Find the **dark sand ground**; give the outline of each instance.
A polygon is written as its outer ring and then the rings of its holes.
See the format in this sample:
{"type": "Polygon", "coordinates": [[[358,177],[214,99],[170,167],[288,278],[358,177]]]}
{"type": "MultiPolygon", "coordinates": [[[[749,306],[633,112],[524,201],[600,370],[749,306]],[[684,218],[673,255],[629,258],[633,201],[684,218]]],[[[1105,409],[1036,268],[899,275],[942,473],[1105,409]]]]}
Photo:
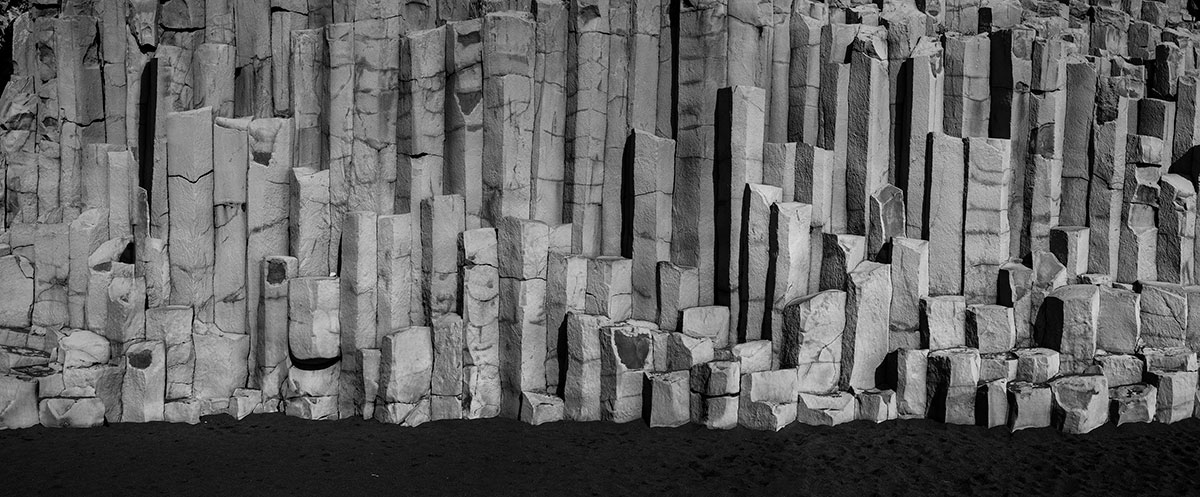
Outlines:
{"type": "Polygon", "coordinates": [[[448,421],[408,429],[361,420],[309,422],[278,415],[256,415],[239,422],[225,416],[206,417],[201,425],[129,424],[93,429],[34,429],[0,432],[0,496],[198,495],[218,496],[263,495],[757,495],[1181,495],[1200,494],[1200,419],[1174,424],[1106,426],[1086,436],[1065,436],[1049,429],[1027,430],[1011,435],[1003,429],[949,426],[922,420],[873,424],[857,422],[832,428],[793,425],[779,433],[707,430],[693,425],[675,429],[650,429],[641,424],[557,423],[533,427],[509,420],[448,421]]]}

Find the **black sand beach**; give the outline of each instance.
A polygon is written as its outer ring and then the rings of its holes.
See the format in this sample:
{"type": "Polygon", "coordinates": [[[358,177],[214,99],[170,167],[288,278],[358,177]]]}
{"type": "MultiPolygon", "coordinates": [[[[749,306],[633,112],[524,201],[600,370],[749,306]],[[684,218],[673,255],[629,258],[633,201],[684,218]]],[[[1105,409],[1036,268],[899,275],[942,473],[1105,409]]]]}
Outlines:
{"type": "Polygon", "coordinates": [[[239,422],[225,416],[205,417],[201,425],[127,424],[96,429],[30,429],[0,432],[0,494],[16,496],[76,495],[604,495],[1200,495],[1200,419],[1173,424],[1106,426],[1086,436],[1066,436],[1049,429],[1027,430],[1010,435],[1006,430],[951,426],[918,419],[876,425],[860,421],[832,428],[793,425],[778,433],[706,430],[694,425],[676,429],[651,429],[641,424],[557,423],[534,427],[508,420],[434,422],[410,429],[368,421],[308,422],[275,414],[251,416],[239,422]]]}

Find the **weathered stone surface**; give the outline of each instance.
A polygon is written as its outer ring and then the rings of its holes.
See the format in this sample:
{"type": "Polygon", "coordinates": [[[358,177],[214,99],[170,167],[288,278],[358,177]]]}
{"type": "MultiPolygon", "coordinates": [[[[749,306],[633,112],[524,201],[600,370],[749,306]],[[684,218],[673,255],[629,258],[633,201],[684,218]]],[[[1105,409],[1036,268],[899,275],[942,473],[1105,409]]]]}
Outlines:
{"type": "Polygon", "coordinates": [[[821,260],[820,281],[819,290],[845,290],[848,280],[847,275],[857,267],[865,258],[866,252],[866,240],[863,236],[832,234],[826,233],[823,237],[823,247],[821,260]]]}
{"type": "Polygon", "coordinates": [[[1055,290],[1046,298],[1040,311],[1037,342],[1046,347],[1058,350],[1061,355],[1061,370],[1066,373],[1083,372],[1091,362],[1096,349],[1096,340],[1099,317],[1099,288],[1092,285],[1068,285],[1055,290]]]}
{"type": "MultiPolygon", "coordinates": [[[[964,228],[963,193],[966,189],[965,166],[966,162],[963,139],[936,134],[931,135],[932,165],[929,177],[929,219],[928,223],[929,257],[939,263],[930,268],[929,282],[931,295],[960,295],[963,289],[963,236],[964,228]]],[[[947,117],[947,127],[950,121],[947,117]]]]}
{"type": "Polygon", "coordinates": [[[483,193],[482,179],[483,119],[482,91],[483,85],[481,19],[472,19],[446,23],[446,56],[445,163],[443,182],[446,193],[457,193],[465,196],[466,226],[471,229],[480,228],[483,193]]]}
{"type": "Polygon", "coordinates": [[[1116,387],[1109,393],[1113,405],[1111,415],[1118,426],[1129,423],[1149,423],[1155,419],[1157,411],[1158,392],[1155,386],[1142,384],[1135,384],[1116,387]]]}
{"type": "MultiPolygon", "coordinates": [[[[632,316],[637,319],[661,321],[658,311],[660,301],[659,284],[656,280],[657,267],[670,259],[671,241],[671,206],[674,183],[675,144],[673,140],[657,137],[649,133],[634,129],[629,139],[633,158],[632,166],[633,198],[632,226],[625,225],[626,230],[632,230],[633,238],[631,245],[632,271],[632,316]]],[[[677,296],[682,289],[678,289],[671,293],[677,296]]],[[[672,315],[671,322],[678,317],[672,315]]],[[[693,302],[686,307],[697,305],[693,302]]]]}
{"type": "Polygon", "coordinates": [[[1060,226],[1051,228],[1049,238],[1049,249],[1066,269],[1068,281],[1072,281],[1086,272],[1089,258],[1088,253],[1090,234],[1088,227],[1076,226],[1060,226]]]}
{"type": "Polygon", "coordinates": [[[574,312],[569,312],[566,318],[568,363],[564,388],[565,415],[567,420],[580,421],[595,421],[600,419],[601,355],[600,328],[608,324],[607,318],[574,312]]]}
{"type": "Polygon", "coordinates": [[[1056,351],[1045,348],[1031,348],[1027,349],[1018,349],[1014,351],[1018,359],[1016,380],[1031,383],[1041,384],[1058,375],[1060,367],[1060,354],[1056,351]]]}
{"type": "Polygon", "coordinates": [[[258,271],[252,271],[260,275],[261,288],[259,294],[261,298],[256,315],[260,317],[261,328],[252,330],[252,347],[255,360],[255,370],[252,377],[257,379],[257,383],[264,396],[264,404],[268,406],[278,403],[281,380],[290,366],[290,357],[288,343],[288,294],[289,280],[297,276],[298,261],[294,257],[284,256],[269,256],[262,261],[258,271]]]}
{"type": "Polygon", "coordinates": [[[1009,406],[1008,397],[1008,379],[1003,378],[981,382],[976,399],[976,421],[978,425],[988,428],[1003,426],[1007,423],[1009,406]]]}
{"type": "Polygon", "coordinates": [[[704,426],[708,429],[734,429],[738,424],[739,396],[726,396],[706,397],[694,391],[690,393],[689,405],[691,421],[704,426]]]}
{"type": "Polygon", "coordinates": [[[246,359],[249,353],[250,341],[248,335],[228,334],[221,333],[214,328],[195,321],[192,330],[192,338],[195,356],[195,369],[193,383],[193,397],[203,400],[229,399],[234,389],[245,386],[248,373],[246,359]]]}
{"type": "Polygon", "coordinates": [[[411,327],[383,336],[382,340],[378,399],[375,406],[377,419],[398,423],[405,419],[410,410],[420,410],[418,406],[423,403],[428,412],[428,398],[430,394],[433,363],[432,330],[427,327],[411,327]],[[405,416],[397,416],[403,409],[405,416]],[[413,406],[405,410],[400,406],[413,406]]]}
{"type": "MultiPolygon", "coordinates": [[[[665,342],[665,364],[662,369],[666,371],[673,371],[690,370],[693,366],[712,361],[714,357],[714,351],[712,341],[706,338],[696,338],[680,333],[668,333],[659,335],[667,337],[661,341],[665,342]]],[[[657,353],[657,345],[660,340],[656,338],[655,344],[657,353]]]]}
{"type": "Polygon", "coordinates": [[[1107,422],[1109,413],[1109,393],[1107,381],[1104,376],[1065,376],[1050,382],[1054,403],[1054,425],[1066,434],[1081,434],[1086,433],[1107,422]]]}
{"type": "Polygon", "coordinates": [[[233,395],[229,400],[229,407],[228,414],[238,420],[241,420],[250,414],[254,413],[263,412],[262,397],[261,391],[256,389],[250,389],[240,388],[235,390],[233,395]]]}
{"type": "Polygon", "coordinates": [[[631,260],[619,257],[603,256],[587,260],[588,274],[584,309],[586,313],[607,316],[611,321],[618,322],[627,319],[631,316],[632,297],[631,278],[633,264],[631,260]]]}
{"type": "MultiPolygon", "coordinates": [[[[413,262],[411,256],[412,246],[414,242],[413,226],[410,214],[378,215],[376,231],[377,238],[376,245],[377,256],[376,267],[378,274],[376,284],[377,303],[376,308],[376,330],[396,330],[406,328],[411,325],[410,312],[413,289],[413,262]]],[[[494,230],[492,236],[492,252],[494,260],[494,230]]]]}
{"type": "Polygon", "coordinates": [[[923,344],[931,350],[935,350],[962,346],[966,345],[966,298],[959,296],[929,296],[921,299],[921,329],[923,336],[923,344]]]}
{"type": "Polygon", "coordinates": [[[928,416],[932,419],[952,424],[971,425],[975,423],[975,395],[979,378],[980,358],[977,350],[959,347],[955,348],[930,351],[928,358],[927,385],[927,396],[928,416]]]}
{"type": "Polygon", "coordinates": [[[317,369],[303,369],[293,365],[289,371],[288,378],[284,385],[283,391],[285,399],[293,399],[303,397],[336,397],[338,391],[339,377],[339,370],[335,367],[328,367],[317,369]]]}
{"type": "Polygon", "coordinates": [[[845,304],[846,293],[839,290],[828,290],[790,302],[785,310],[783,335],[778,343],[777,352],[779,365],[784,368],[794,368],[798,370],[799,391],[814,393],[826,393],[836,390],[841,375],[843,334],[846,322],[845,304]]]}
{"type": "Polygon", "coordinates": [[[1096,344],[1097,348],[1113,353],[1134,353],[1137,349],[1141,332],[1141,295],[1129,290],[1100,286],[1100,311],[1096,344]]]}
{"type": "Polygon", "coordinates": [[[145,338],[145,281],[135,274],[135,268],[132,264],[113,263],[107,294],[108,298],[105,325],[106,336],[109,340],[114,352],[122,351],[130,341],[145,338]]]}
{"type": "Polygon", "coordinates": [[[891,390],[878,390],[870,389],[857,393],[856,398],[857,409],[856,419],[879,423],[890,420],[897,419],[898,415],[895,392],[891,390]]]}
{"type": "Polygon", "coordinates": [[[658,262],[657,268],[658,280],[657,303],[658,307],[657,311],[659,328],[665,331],[677,331],[680,327],[683,310],[698,306],[699,297],[698,278],[698,272],[696,268],[677,265],[668,261],[658,262]]]}
{"type": "MultiPolygon", "coordinates": [[[[743,260],[743,245],[760,243],[766,240],[748,238],[749,225],[745,225],[747,211],[744,199],[753,194],[747,185],[762,183],[763,135],[765,112],[765,90],[750,86],[734,86],[718,90],[716,101],[714,174],[716,243],[715,248],[716,272],[714,283],[717,303],[730,305],[731,326],[737,327],[742,324],[740,300],[743,271],[750,259],[743,260]]],[[[769,190],[776,199],[782,194],[782,189],[769,190]]]]}
{"type": "Polygon", "coordinates": [[[532,392],[523,392],[520,413],[520,420],[531,425],[540,425],[545,423],[561,421],[564,419],[564,407],[562,399],[552,395],[532,392]]]}
{"type": "Polygon", "coordinates": [[[426,307],[427,319],[431,322],[442,316],[458,312],[461,306],[458,276],[459,263],[457,247],[458,236],[464,229],[464,198],[460,195],[436,195],[421,202],[421,278],[413,280],[421,282],[421,301],[426,307]]]}
{"type": "Polygon", "coordinates": [[[1157,389],[1157,400],[1155,420],[1162,423],[1172,423],[1192,417],[1194,410],[1197,382],[1197,373],[1193,371],[1183,371],[1167,372],[1151,370],[1147,373],[1148,382],[1157,389]]]}
{"type": "Polygon", "coordinates": [[[18,328],[27,328],[30,324],[30,315],[34,300],[34,267],[29,259],[19,255],[7,255],[0,258],[0,289],[0,326],[18,328]]]}
{"type": "Polygon", "coordinates": [[[64,368],[76,368],[87,367],[108,362],[110,357],[110,348],[106,338],[91,331],[85,330],[64,330],[65,335],[58,340],[59,356],[58,358],[64,368]]]}
{"type": "Polygon", "coordinates": [[[875,373],[882,363],[888,351],[888,317],[891,299],[891,284],[890,265],[867,262],[862,263],[850,273],[846,293],[846,321],[842,339],[842,362],[839,386],[844,389],[852,388],[859,389],[873,388],[875,384],[875,373]]]}
{"type": "Polygon", "coordinates": [[[463,322],[466,344],[463,361],[466,385],[464,393],[465,416],[469,419],[497,416],[500,407],[499,350],[499,297],[500,283],[498,270],[496,232],[492,227],[465,231],[462,235],[463,289],[463,322]]]}
{"type": "Polygon", "coordinates": [[[890,331],[910,331],[919,329],[920,321],[920,300],[929,295],[929,249],[927,241],[899,236],[891,239],[889,259],[891,267],[892,295],[890,311],[890,331]]]}
{"type": "Polygon", "coordinates": [[[323,277],[299,277],[288,280],[288,344],[291,355],[299,360],[324,359],[334,359],[340,356],[339,286],[337,278],[323,277]]]}
{"type": "Polygon", "coordinates": [[[1181,347],[1186,345],[1186,333],[1188,318],[1187,298],[1182,287],[1176,284],[1153,282],[1141,282],[1140,318],[1142,327],[1139,341],[1147,347],[1181,347]]]}
{"type": "Polygon", "coordinates": [[[601,386],[600,393],[601,419],[619,423],[632,421],[641,417],[642,403],[643,371],[652,369],[652,340],[650,332],[628,325],[605,326],[600,331],[601,371],[601,386]]]}
{"type": "Polygon", "coordinates": [[[457,399],[458,408],[451,413],[443,413],[435,407],[431,420],[448,419],[458,419],[462,418],[463,374],[463,354],[465,338],[462,319],[457,314],[449,314],[436,318],[433,323],[433,349],[434,355],[431,384],[432,395],[457,399]]]}
{"type": "Polygon", "coordinates": [[[966,345],[978,349],[981,354],[1004,352],[1013,348],[1015,344],[1015,330],[1014,317],[1012,308],[996,305],[985,305],[977,304],[968,306],[966,312],[966,345]]]}
{"type": "Polygon", "coordinates": [[[1052,389],[1047,385],[1022,381],[1011,382],[1008,387],[1009,409],[1009,429],[1013,432],[1024,429],[1050,427],[1052,415],[1052,389]]]}
{"type": "Polygon", "coordinates": [[[732,347],[731,350],[733,357],[740,362],[742,374],[771,370],[771,342],[766,340],[758,340],[738,344],[732,347]]]}
{"type": "Polygon", "coordinates": [[[676,427],[685,425],[691,420],[689,387],[690,383],[690,373],[687,369],[664,373],[646,373],[646,387],[650,390],[649,422],[650,427],[676,427]]]}
{"type": "Polygon", "coordinates": [[[857,413],[857,400],[855,396],[847,392],[839,392],[828,394],[813,394],[801,392],[798,396],[797,409],[797,422],[804,424],[816,426],[834,426],[855,420],[857,413]]]}
{"type": "Polygon", "coordinates": [[[1141,355],[1145,362],[1146,371],[1194,371],[1198,370],[1197,354],[1188,349],[1180,347],[1142,347],[1141,355]]]}
{"type": "Polygon", "coordinates": [[[93,397],[89,398],[64,398],[44,399],[39,402],[39,419],[42,426],[53,428],[88,428],[101,426],[105,420],[105,404],[98,398],[93,397]]]}
{"type": "Polygon", "coordinates": [[[163,421],[163,415],[166,378],[166,359],[163,341],[142,341],[131,344],[125,354],[125,372],[122,388],[122,410],[121,421],[126,422],[142,422],[163,421]]]}
{"type": "Polygon", "coordinates": [[[1110,387],[1123,386],[1142,382],[1145,369],[1143,360],[1137,356],[1124,354],[1103,354],[1098,351],[1095,360],[1101,372],[1107,379],[1110,387]]]}
{"type": "Polygon", "coordinates": [[[289,219],[290,253],[297,257],[299,275],[309,277],[326,276],[330,274],[330,256],[331,244],[329,176],[328,170],[320,171],[305,166],[292,169],[291,197],[289,219]]]}
{"type": "Polygon", "coordinates": [[[1013,308],[1016,340],[1018,346],[1032,346],[1032,320],[1033,286],[1034,272],[1028,267],[1018,263],[1009,262],[1000,267],[1000,282],[997,303],[1001,305],[1005,305],[1013,308]]]}
{"type": "Polygon", "coordinates": [[[200,423],[200,401],[192,399],[181,400],[168,402],[164,405],[164,421],[171,423],[185,423],[194,425],[200,423]]]}
{"type": "Polygon", "coordinates": [[[8,374],[0,375],[0,426],[4,429],[17,429],[35,426],[40,423],[37,388],[39,383],[31,378],[8,374]]]}
{"type": "MultiPolygon", "coordinates": [[[[166,126],[170,217],[171,305],[191,305],[195,309],[197,321],[212,324],[214,308],[214,220],[212,212],[214,195],[213,160],[213,136],[211,132],[195,133],[196,129],[212,130],[213,122],[212,108],[207,107],[193,111],[171,113],[167,115],[166,126]]],[[[114,210],[110,201],[110,212],[114,210]]]]}
{"type": "Polygon", "coordinates": [[[729,308],[722,306],[701,306],[683,309],[680,324],[680,331],[687,335],[698,338],[707,338],[713,341],[714,348],[726,348],[730,345],[729,334],[729,325],[730,317],[729,308]]]}
{"type": "MultiPolygon", "coordinates": [[[[744,240],[740,256],[739,282],[737,286],[737,295],[731,295],[730,305],[738,321],[735,328],[740,340],[752,340],[763,338],[764,323],[769,324],[768,287],[771,259],[771,222],[773,206],[781,201],[782,191],[779,187],[747,183],[742,203],[742,232],[744,240]]],[[[774,284],[769,291],[774,292],[774,284]]]]}
{"type": "Polygon", "coordinates": [[[47,364],[52,362],[50,354],[44,351],[23,347],[0,345],[0,373],[6,373],[10,372],[15,368],[19,368],[27,366],[47,364]]]}
{"type": "Polygon", "coordinates": [[[1018,360],[1016,354],[1006,351],[1005,352],[986,354],[981,354],[980,381],[987,382],[1002,378],[1011,381],[1015,381],[1018,367],[1018,360]]]}

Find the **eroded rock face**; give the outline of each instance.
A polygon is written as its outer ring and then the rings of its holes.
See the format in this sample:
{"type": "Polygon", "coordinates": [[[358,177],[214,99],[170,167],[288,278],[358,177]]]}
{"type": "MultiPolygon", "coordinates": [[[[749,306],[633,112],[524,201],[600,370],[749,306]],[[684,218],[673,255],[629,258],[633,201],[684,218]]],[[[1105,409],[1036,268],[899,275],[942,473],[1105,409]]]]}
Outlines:
{"type": "Polygon", "coordinates": [[[1053,399],[1053,423],[1061,432],[1069,434],[1085,434],[1107,422],[1109,414],[1109,391],[1107,381],[1103,375],[1073,375],[1061,377],[1050,382],[1053,399]]]}
{"type": "Polygon", "coordinates": [[[37,391],[38,382],[34,379],[29,377],[6,374],[0,376],[0,426],[4,429],[17,429],[35,426],[40,422],[37,391]]]}
{"type": "Polygon", "coordinates": [[[1149,423],[1155,419],[1157,404],[1157,390],[1153,385],[1137,384],[1120,386],[1112,389],[1110,395],[1113,404],[1112,413],[1115,422],[1118,426],[1129,423],[1149,423]]]}

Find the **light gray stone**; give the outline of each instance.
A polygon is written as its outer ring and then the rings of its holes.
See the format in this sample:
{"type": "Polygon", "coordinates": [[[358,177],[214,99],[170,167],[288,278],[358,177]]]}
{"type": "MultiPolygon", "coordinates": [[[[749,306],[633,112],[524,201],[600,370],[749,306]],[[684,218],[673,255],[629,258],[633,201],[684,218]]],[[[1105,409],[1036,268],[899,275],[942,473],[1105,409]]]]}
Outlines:
{"type": "MultiPolygon", "coordinates": [[[[1050,382],[1050,386],[1053,396],[1053,424],[1062,432],[1068,434],[1085,434],[1106,423],[1109,415],[1109,389],[1105,376],[1095,375],[1072,375],[1061,377],[1050,382]]],[[[1195,392],[1190,392],[1193,397],[1195,392]]],[[[1193,385],[1195,380],[1193,374],[1193,385]]]]}

